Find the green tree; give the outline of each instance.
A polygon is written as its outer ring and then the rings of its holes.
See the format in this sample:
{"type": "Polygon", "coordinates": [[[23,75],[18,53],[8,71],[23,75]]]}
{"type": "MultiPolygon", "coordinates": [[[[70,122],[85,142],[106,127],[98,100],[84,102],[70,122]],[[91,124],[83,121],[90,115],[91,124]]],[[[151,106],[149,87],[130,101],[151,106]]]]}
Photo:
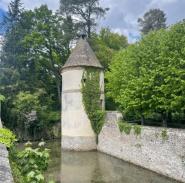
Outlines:
{"type": "MultiPolygon", "coordinates": [[[[97,57],[103,66],[105,71],[109,70],[109,66],[111,63],[115,54],[117,54],[120,50],[125,48],[128,46],[128,42],[126,37],[123,35],[119,35],[118,33],[110,32],[112,31],[108,28],[102,28],[99,34],[95,34],[94,32],[89,40],[89,42],[95,53],[97,57]]],[[[113,101],[112,98],[107,96],[107,92],[106,95],[106,109],[109,110],[115,110],[117,107],[113,101]]],[[[107,80],[105,80],[105,84],[107,84],[107,80]]]]}
{"type": "Polygon", "coordinates": [[[26,67],[23,67],[22,62],[23,61],[25,57],[21,57],[20,55],[25,55],[24,51],[25,51],[24,47],[21,46],[20,41],[24,36],[24,35],[27,31],[28,26],[29,28],[30,19],[28,19],[24,23],[21,21],[23,16],[23,9],[20,1],[16,0],[11,2],[9,6],[9,10],[7,16],[5,17],[3,26],[6,31],[4,38],[3,46],[2,48],[0,62],[0,82],[1,84],[0,89],[1,93],[5,96],[7,100],[5,102],[2,108],[3,112],[2,117],[7,126],[7,122],[12,128],[15,118],[12,118],[12,116],[10,112],[10,110],[12,106],[12,97],[17,94],[18,91],[23,87],[23,83],[21,80],[21,76],[20,72],[26,67]]]}
{"type": "Polygon", "coordinates": [[[149,11],[144,14],[143,18],[139,18],[138,21],[140,28],[141,33],[146,34],[151,31],[158,30],[162,28],[166,28],[166,16],[164,12],[162,10],[158,9],[150,9],[149,11]]]}
{"type": "Polygon", "coordinates": [[[33,58],[37,63],[38,67],[43,68],[43,73],[44,71],[46,76],[49,73],[50,77],[54,77],[54,80],[56,84],[56,88],[58,96],[58,103],[60,103],[61,99],[61,73],[60,73],[62,65],[63,65],[68,57],[70,52],[69,45],[71,38],[67,31],[68,31],[68,27],[71,21],[70,19],[65,25],[63,22],[61,18],[55,14],[50,10],[48,8],[46,5],[43,5],[39,8],[34,10],[33,15],[33,24],[32,31],[31,33],[26,35],[23,42],[28,51],[29,56],[33,58]],[[65,26],[64,30],[62,26],[63,25],[65,26]]]}
{"type": "Polygon", "coordinates": [[[30,92],[20,92],[16,97],[13,103],[13,112],[16,113],[17,118],[16,120],[17,122],[19,138],[22,139],[26,140],[30,139],[30,135],[31,136],[35,139],[40,136],[36,135],[36,133],[37,132],[44,134],[45,131],[50,128],[51,125],[56,122],[60,120],[60,116],[58,111],[54,111],[50,105],[52,104],[52,103],[51,99],[49,99],[44,91],[40,89],[40,90],[35,93],[31,94],[30,92]],[[42,101],[45,100],[44,102],[42,101]]]}
{"type": "Polygon", "coordinates": [[[20,19],[21,14],[23,11],[21,0],[12,0],[9,5],[8,8],[8,12],[6,16],[5,16],[3,21],[2,24],[4,26],[5,26],[6,31],[12,30],[14,28],[14,24],[16,24],[20,19]]]}
{"type": "Polygon", "coordinates": [[[21,139],[28,138],[28,131],[31,125],[31,123],[34,123],[37,119],[37,115],[36,110],[37,112],[40,107],[39,99],[39,95],[34,95],[29,92],[20,92],[16,97],[13,104],[14,106],[14,111],[17,115],[17,122],[19,137],[21,139]],[[34,115],[30,115],[33,113],[34,111],[34,115]]]}
{"type": "Polygon", "coordinates": [[[139,48],[137,44],[136,45],[132,45],[127,48],[127,49],[122,51],[115,56],[113,61],[110,67],[110,71],[106,74],[108,81],[107,85],[108,91],[108,96],[109,96],[114,99],[117,104],[119,104],[120,108],[126,115],[131,113],[135,118],[136,119],[140,118],[143,124],[144,122],[144,115],[145,115],[150,112],[149,111],[148,104],[149,101],[147,100],[148,96],[148,91],[150,91],[150,86],[147,81],[148,78],[144,76],[145,75],[141,73],[141,66],[142,64],[140,60],[138,52],[139,52],[139,48]]]}
{"type": "Polygon", "coordinates": [[[99,4],[99,0],[60,0],[60,11],[62,15],[74,17],[75,19],[75,20],[79,26],[81,31],[86,31],[87,34],[90,39],[92,31],[92,30],[95,25],[96,27],[97,18],[99,18],[103,17],[108,9],[109,8],[102,8],[99,4]]]}
{"type": "Polygon", "coordinates": [[[46,126],[51,127],[52,124],[59,120],[60,100],[61,83],[60,70],[61,67],[67,58],[70,51],[69,46],[72,34],[68,34],[68,30],[74,31],[70,29],[71,23],[70,19],[66,22],[58,15],[47,9],[47,6],[42,6],[32,11],[22,11],[19,18],[16,23],[13,24],[12,30],[6,32],[5,39],[1,55],[0,66],[0,91],[7,98],[2,108],[2,118],[5,123],[5,125],[11,129],[16,129],[22,134],[26,133],[24,129],[24,121],[19,122],[19,113],[15,110],[15,102],[17,99],[17,95],[21,92],[25,92],[29,91],[32,96],[40,90],[45,92],[40,95],[39,102],[43,108],[38,113],[39,123],[32,123],[30,127],[30,132],[34,137],[35,132],[44,130],[46,126]]]}
{"type": "Polygon", "coordinates": [[[122,111],[131,113],[135,118],[145,116],[152,113],[157,113],[161,114],[163,126],[167,126],[167,121],[172,113],[179,113],[184,111],[185,97],[184,88],[185,84],[184,70],[185,64],[184,59],[185,54],[184,50],[185,40],[185,22],[180,22],[167,30],[163,30],[152,32],[146,36],[138,43],[129,47],[115,56],[114,61],[111,65],[110,70],[107,75],[109,94],[119,105],[122,111]]]}
{"type": "MultiPolygon", "coordinates": [[[[26,12],[22,12],[20,16],[20,20],[13,24],[13,28],[6,32],[4,42],[1,53],[0,66],[0,84],[1,82],[0,89],[1,93],[5,96],[7,100],[5,102],[2,109],[3,111],[2,118],[4,119],[5,125],[6,125],[12,129],[14,128],[15,121],[16,119],[15,115],[11,112],[11,110],[13,106],[13,99],[15,95],[19,93],[19,91],[24,90],[28,90],[29,83],[33,83],[28,81],[28,78],[33,78],[31,74],[31,77],[27,77],[30,59],[28,58],[26,49],[21,42],[26,34],[28,34],[31,26],[30,12],[24,13],[26,12]]],[[[29,88],[33,88],[35,87],[31,87],[29,88]]]]}
{"type": "Polygon", "coordinates": [[[128,42],[126,37],[123,35],[119,35],[118,33],[114,33],[108,28],[102,28],[99,34],[92,34],[91,39],[89,39],[89,41],[97,57],[101,63],[104,67],[105,70],[108,70],[108,67],[111,62],[114,55],[120,50],[127,47],[128,46],[128,42]]]}

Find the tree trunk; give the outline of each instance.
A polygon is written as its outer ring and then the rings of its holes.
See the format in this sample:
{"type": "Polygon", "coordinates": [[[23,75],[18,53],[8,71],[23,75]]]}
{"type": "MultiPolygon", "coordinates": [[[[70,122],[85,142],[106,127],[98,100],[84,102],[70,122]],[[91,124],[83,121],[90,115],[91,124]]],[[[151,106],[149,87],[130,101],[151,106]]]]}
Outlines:
{"type": "Polygon", "coordinates": [[[145,119],[144,115],[141,115],[141,125],[144,125],[145,121],[145,119]]]}
{"type": "Polygon", "coordinates": [[[59,81],[56,82],[57,86],[57,92],[59,104],[61,107],[61,83],[60,85],[59,81]]]}
{"type": "Polygon", "coordinates": [[[165,111],[163,114],[162,112],[162,125],[163,127],[167,127],[167,116],[165,111]]]}
{"type": "Polygon", "coordinates": [[[167,113],[168,117],[167,115],[168,123],[170,123],[172,122],[172,113],[170,112],[167,113]]]}
{"type": "Polygon", "coordinates": [[[88,38],[91,38],[91,7],[89,5],[89,11],[87,23],[87,27],[88,31],[87,29],[88,33],[87,31],[88,35],[88,38]]]}
{"type": "Polygon", "coordinates": [[[1,100],[0,103],[0,128],[2,128],[1,115],[1,100]]]}
{"type": "Polygon", "coordinates": [[[91,26],[92,25],[88,24],[88,38],[91,38],[91,26]]]}

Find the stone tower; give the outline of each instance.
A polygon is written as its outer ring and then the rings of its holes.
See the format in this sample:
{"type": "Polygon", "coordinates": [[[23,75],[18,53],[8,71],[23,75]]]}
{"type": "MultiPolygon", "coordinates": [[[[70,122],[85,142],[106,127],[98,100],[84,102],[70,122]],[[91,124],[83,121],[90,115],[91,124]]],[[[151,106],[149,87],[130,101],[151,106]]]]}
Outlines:
{"type": "Polygon", "coordinates": [[[81,89],[82,85],[81,84],[84,71],[87,67],[91,67],[99,70],[100,74],[100,83],[101,95],[100,99],[103,107],[104,107],[104,75],[102,66],[96,57],[93,51],[88,43],[83,36],[78,41],[76,46],[73,50],[69,58],[65,64],[62,69],[62,149],[81,151],[86,151],[96,149],[96,137],[84,108],[82,100],[82,96],[81,89]]]}

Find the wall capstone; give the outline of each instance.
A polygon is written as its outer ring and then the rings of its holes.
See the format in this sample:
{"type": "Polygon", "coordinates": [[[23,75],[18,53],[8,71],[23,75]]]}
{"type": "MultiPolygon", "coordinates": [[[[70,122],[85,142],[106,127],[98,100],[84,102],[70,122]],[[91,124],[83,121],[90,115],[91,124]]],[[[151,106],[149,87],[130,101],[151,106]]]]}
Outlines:
{"type": "MultiPolygon", "coordinates": [[[[9,161],[8,156],[8,152],[5,146],[6,145],[0,144],[0,183],[12,183],[14,182],[13,179],[12,175],[9,161]]],[[[0,126],[2,129],[2,125],[0,121],[0,126]]]]}

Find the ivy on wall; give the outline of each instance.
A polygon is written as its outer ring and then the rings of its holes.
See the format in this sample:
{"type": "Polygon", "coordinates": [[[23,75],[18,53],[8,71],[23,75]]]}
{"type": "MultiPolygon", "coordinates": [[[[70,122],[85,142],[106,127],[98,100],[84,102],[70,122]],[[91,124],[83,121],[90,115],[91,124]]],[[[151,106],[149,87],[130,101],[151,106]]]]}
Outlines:
{"type": "Polygon", "coordinates": [[[100,98],[101,94],[100,87],[100,71],[94,68],[86,68],[86,69],[83,74],[82,81],[82,89],[83,103],[88,117],[91,123],[92,128],[96,135],[98,141],[98,135],[100,132],[104,123],[104,116],[105,112],[102,110],[102,106],[100,98]]]}
{"type": "Polygon", "coordinates": [[[134,130],[134,134],[137,136],[141,134],[141,130],[142,130],[140,125],[133,125],[124,121],[120,121],[118,124],[118,125],[120,132],[123,132],[127,135],[129,135],[132,129],[134,130]]]}

